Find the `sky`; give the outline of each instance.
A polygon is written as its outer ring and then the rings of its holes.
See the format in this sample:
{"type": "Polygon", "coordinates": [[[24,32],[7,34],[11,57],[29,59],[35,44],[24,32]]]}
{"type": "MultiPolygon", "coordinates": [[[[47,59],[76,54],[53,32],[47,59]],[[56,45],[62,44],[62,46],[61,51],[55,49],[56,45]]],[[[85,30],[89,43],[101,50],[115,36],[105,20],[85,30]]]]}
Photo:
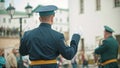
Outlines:
{"type": "Polygon", "coordinates": [[[5,0],[5,7],[7,8],[8,7],[10,2],[13,1],[15,3],[13,3],[15,8],[16,8],[17,11],[25,11],[25,9],[24,9],[28,2],[33,8],[33,10],[36,6],[41,5],[56,5],[57,7],[67,9],[68,7],[68,0],[5,0]]]}

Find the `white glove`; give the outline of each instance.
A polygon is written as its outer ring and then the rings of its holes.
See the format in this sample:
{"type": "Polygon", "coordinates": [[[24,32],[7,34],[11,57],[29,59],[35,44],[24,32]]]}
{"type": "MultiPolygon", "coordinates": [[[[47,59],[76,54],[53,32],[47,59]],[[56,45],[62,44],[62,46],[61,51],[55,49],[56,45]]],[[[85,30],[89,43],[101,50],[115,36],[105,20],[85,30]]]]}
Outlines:
{"type": "Polygon", "coordinates": [[[79,27],[75,27],[74,29],[73,27],[73,34],[77,34],[82,35],[82,33],[83,33],[79,27]]]}

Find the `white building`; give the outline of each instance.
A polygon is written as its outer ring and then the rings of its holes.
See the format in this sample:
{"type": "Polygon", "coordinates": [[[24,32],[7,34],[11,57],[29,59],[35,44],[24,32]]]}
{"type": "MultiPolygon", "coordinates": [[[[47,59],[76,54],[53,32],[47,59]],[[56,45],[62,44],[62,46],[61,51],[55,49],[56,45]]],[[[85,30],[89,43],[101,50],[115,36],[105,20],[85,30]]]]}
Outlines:
{"type": "Polygon", "coordinates": [[[54,20],[53,28],[61,32],[61,31],[64,32],[64,31],[68,31],[69,19],[68,13],[68,9],[61,9],[59,8],[56,12],[54,20]]]}
{"type": "Polygon", "coordinates": [[[120,34],[120,0],[118,0],[119,5],[116,5],[115,7],[115,1],[117,0],[108,0],[110,1],[106,0],[69,0],[69,4],[70,12],[69,14],[70,18],[70,32],[73,32],[73,28],[75,28],[75,26],[80,27],[82,32],[83,32],[83,37],[85,40],[85,45],[87,45],[91,47],[93,45],[95,45],[95,40],[97,36],[103,36],[104,25],[108,25],[109,26],[115,30],[115,34],[114,32],[115,35],[120,34]]]}
{"type": "Polygon", "coordinates": [[[87,52],[89,52],[93,51],[93,50],[97,45],[96,46],[96,42],[98,38],[99,37],[103,37],[104,25],[110,26],[110,27],[114,29],[115,32],[114,35],[120,35],[120,0],[69,0],[69,14],[70,18],[69,16],[70,22],[69,20],[70,24],[70,33],[71,35],[74,30],[74,28],[79,27],[80,29],[78,30],[82,31],[82,38],[84,39],[85,47],[85,48],[89,48],[86,50],[91,50],[87,52]]]}
{"type": "MultiPolygon", "coordinates": [[[[19,19],[11,19],[9,14],[7,12],[5,6],[5,0],[0,0],[0,36],[5,37],[9,37],[7,36],[12,37],[17,36],[17,37],[19,36],[20,24],[20,19],[18,18],[23,17],[27,17],[27,16],[25,12],[15,11],[15,15],[14,13],[13,18],[19,17],[17,18],[19,19]]],[[[68,36],[69,32],[69,29],[68,24],[69,26],[68,22],[69,23],[68,9],[61,9],[59,8],[56,12],[54,23],[52,27],[54,28],[52,29],[54,29],[63,33],[64,33],[66,40],[70,39],[69,38],[69,34],[68,36]]],[[[39,14],[35,13],[33,13],[33,15],[29,18],[22,18],[22,28],[23,32],[29,30],[33,29],[39,26],[40,23],[39,18],[39,14]]],[[[15,7],[13,2],[15,1],[11,0],[11,5],[15,7]]],[[[38,8],[40,6],[39,4],[38,8]]]]}
{"type": "Polygon", "coordinates": [[[68,15],[69,11],[68,9],[63,9],[59,8],[56,12],[54,20],[53,29],[54,29],[64,34],[66,39],[67,42],[69,39],[69,13],[68,15]]]}
{"type": "MultiPolygon", "coordinates": [[[[9,14],[7,12],[5,6],[5,0],[0,0],[0,28],[3,28],[7,30],[10,29],[10,30],[14,29],[18,29],[19,32],[20,22],[19,18],[17,19],[11,19],[9,14]]],[[[22,21],[23,28],[22,26],[23,31],[26,30],[30,29],[31,28],[27,25],[30,24],[32,21],[32,17],[30,18],[23,18],[22,21]]],[[[15,13],[13,17],[13,18],[20,17],[27,17],[27,14],[25,12],[15,11],[15,13]]],[[[4,35],[3,32],[0,32],[0,35],[4,36],[2,35],[4,35]]],[[[8,31],[4,31],[5,33],[8,31]]],[[[12,4],[12,6],[13,6],[13,5],[12,4]]]]}
{"type": "MultiPolygon", "coordinates": [[[[0,0],[0,49],[1,47],[5,48],[9,48],[18,47],[19,45],[19,38],[20,24],[20,19],[19,18],[17,19],[11,19],[9,14],[7,12],[5,6],[5,0],[0,0]]],[[[30,28],[31,27],[27,26],[33,22],[32,19],[32,17],[28,18],[23,18],[22,21],[22,30],[24,31],[30,29],[30,28]]],[[[15,13],[13,17],[13,18],[20,17],[25,17],[28,15],[24,12],[18,11],[15,11],[15,13]]]]}

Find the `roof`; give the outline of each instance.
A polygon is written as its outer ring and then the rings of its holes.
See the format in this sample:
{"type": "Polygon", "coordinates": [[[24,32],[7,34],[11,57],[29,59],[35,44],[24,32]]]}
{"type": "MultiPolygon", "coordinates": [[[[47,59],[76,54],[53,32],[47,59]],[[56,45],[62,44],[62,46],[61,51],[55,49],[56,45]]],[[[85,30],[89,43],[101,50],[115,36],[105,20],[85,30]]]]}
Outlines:
{"type": "MultiPolygon", "coordinates": [[[[17,11],[16,10],[15,15],[26,15],[26,13],[25,12],[17,11]]],[[[0,15],[4,14],[8,14],[6,10],[0,10],[0,15]]]]}
{"type": "Polygon", "coordinates": [[[36,9],[40,7],[44,5],[39,5],[31,12],[35,12],[33,11],[38,10],[36,9]]]}
{"type": "Polygon", "coordinates": [[[60,9],[57,10],[69,11],[69,9],[58,8],[60,9]]]}

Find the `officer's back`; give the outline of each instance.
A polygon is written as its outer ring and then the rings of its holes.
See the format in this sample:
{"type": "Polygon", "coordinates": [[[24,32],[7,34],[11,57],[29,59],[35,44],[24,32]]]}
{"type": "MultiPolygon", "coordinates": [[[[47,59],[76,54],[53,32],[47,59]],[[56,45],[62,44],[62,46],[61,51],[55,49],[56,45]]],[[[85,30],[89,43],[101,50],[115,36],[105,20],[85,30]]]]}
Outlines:
{"type": "Polygon", "coordinates": [[[70,47],[66,46],[65,42],[64,39],[65,41],[63,34],[60,33],[51,29],[51,25],[53,24],[53,19],[55,14],[54,10],[58,9],[57,8],[56,6],[51,5],[47,6],[39,7],[34,11],[37,12],[40,14],[39,20],[40,18],[41,23],[39,27],[30,31],[25,32],[25,33],[21,41],[20,52],[20,54],[24,56],[25,55],[29,55],[30,61],[31,59],[31,64],[30,64],[32,68],[58,68],[56,59],[59,54],[60,54],[65,58],[69,60],[71,60],[73,58],[77,51],[79,41],[80,37],[81,36],[77,34],[73,34],[72,39],[70,43],[70,47]]]}
{"type": "Polygon", "coordinates": [[[55,59],[57,55],[58,56],[59,55],[58,46],[57,44],[59,44],[58,41],[60,38],[61,36],[62,38],[62,34],[56,31],[52,30],[50,25],[46,23],[41,23],[39,27],[27,33],[26,31],[27,36],[25,37],[29,38],[25,41],[28,42],[28,46],[26,47],[28,47],[30,51],[29,50],[30,60],[35,60],[40,59],[38,60],[43,59],[55,59]],[[32,56],[34,57],[31,57],[32,56]]]}

